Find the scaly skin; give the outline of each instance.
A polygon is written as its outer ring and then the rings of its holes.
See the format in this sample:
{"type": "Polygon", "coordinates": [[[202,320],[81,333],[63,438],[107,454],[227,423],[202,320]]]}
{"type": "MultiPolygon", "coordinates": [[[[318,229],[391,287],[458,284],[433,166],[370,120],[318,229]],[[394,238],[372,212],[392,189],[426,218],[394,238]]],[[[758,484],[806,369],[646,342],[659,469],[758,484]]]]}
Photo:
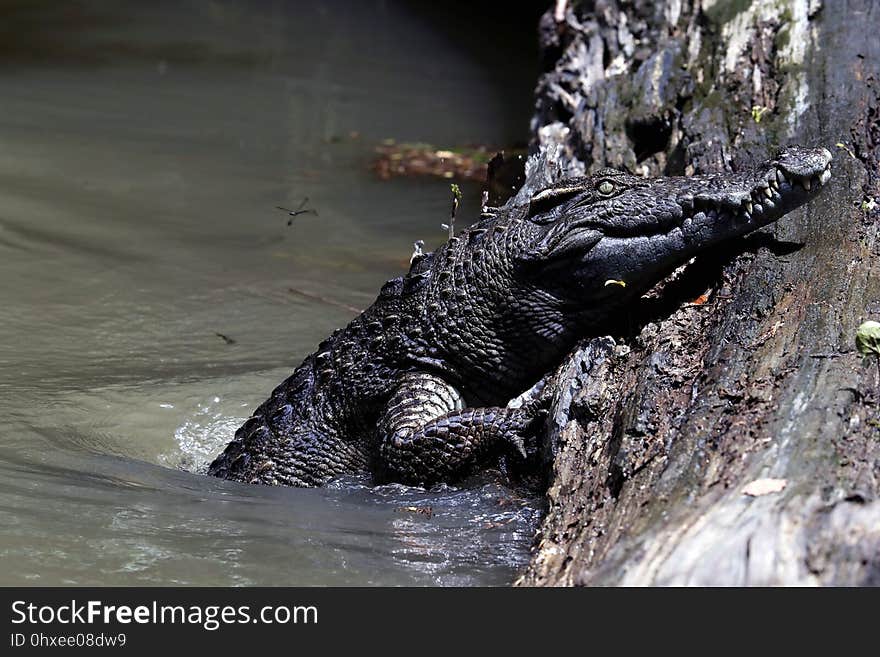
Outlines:
{"type": "Polygon", "coordinates": [[[677,267],[706,248],[765,226],[812,198],[830,177],[830,152],[793,147],[753,170],[731,174],[646,179],[607,169],[585,178],[565,180],[532,196],[529,206],[511,206],[484,217],[436,251],[416,259],[407,275],[387,282],[372,306],[320,345],[246,422],[208,470],[211,475],[244,482],[296,486],[319,486],[342,474],[371,473],[378,479],[425,485],[459,478],[505,453],[524,457],[526,441],[543,415],[541,400],[516,408],[506,403],[559,363],[579,339],[588,336],[602,320],[625,307],[677,267]]]}

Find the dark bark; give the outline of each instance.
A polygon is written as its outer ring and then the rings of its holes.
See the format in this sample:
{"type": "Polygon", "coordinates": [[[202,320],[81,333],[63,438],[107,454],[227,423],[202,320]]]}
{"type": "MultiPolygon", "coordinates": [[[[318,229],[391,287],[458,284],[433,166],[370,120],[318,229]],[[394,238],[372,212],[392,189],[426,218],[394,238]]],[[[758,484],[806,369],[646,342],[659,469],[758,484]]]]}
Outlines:
{"type": "Polygon", "coordinates": [[[617,346],[596,342],[588,345],[588,374],[572,385],[577,360],[563,366],[550,430],[552,461],[549,507],[531,564],[519,584],[880,584],[880,408],[873,367],[865,367],[854,347],[855,329],[863,320],[880,318],[877,224],[880,210],[867,208],[880,194],[877,162],[880,155],[880,2],[821,2],[814,0],[686,0],[655,3],[639,0],[567,2],[562,20],[550,10],[540,24],[546,71],[539,80],[534,130],[542,158],[530,167],[524,196],[547,179],[613,166],[654,175],[730,170],[766,158],[781,144],[823,145],[835,153],[831,186],[815,201],[758,235],[699,259],[650,294],[616,334],[617,346]],[[784,479],[784,490],[752,498],[741,493],[747,483],[764,478],[784,479]]]}

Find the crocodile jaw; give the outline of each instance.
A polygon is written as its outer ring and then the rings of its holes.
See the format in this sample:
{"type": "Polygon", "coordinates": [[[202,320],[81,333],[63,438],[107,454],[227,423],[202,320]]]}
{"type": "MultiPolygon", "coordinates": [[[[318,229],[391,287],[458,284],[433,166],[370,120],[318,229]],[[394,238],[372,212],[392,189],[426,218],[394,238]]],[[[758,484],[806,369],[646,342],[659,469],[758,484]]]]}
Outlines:
{"type": "MultiPolygon", "coordinates": [[[[683,195],[677,200],[682,208],[682,219],[679,226],[686,238],[697,242],[700,247],[723,239],[744,234],[773,222],[805,203],[818,194],[831,177],[830,163],[832,154],[823,148],[814,150],[796,149],[786,152],[778,159],[764,165],[743,179],[729,183],[729,188],[720,193],[710,191],[683,195]]],[[[703,178],[712,181],[716,177],[703,178]]]]}
{"type": "Polygon", "coordinates": [[[707,248],[770,224],[815,197],[831,178],[831,154],[825,149],[804,149],[796,148],[750,172],[681,178],[681,187],[675,198],[674,211],[661,222],[647,227],[632,222],[626,230],[600,229],[605,235],[583,257],[578,277],[585,297],[595,299],[622,299],[644,291],[677,267],[707,248]],[[621,282],[626,285],[607,285],[608,281],[621,282]]]}

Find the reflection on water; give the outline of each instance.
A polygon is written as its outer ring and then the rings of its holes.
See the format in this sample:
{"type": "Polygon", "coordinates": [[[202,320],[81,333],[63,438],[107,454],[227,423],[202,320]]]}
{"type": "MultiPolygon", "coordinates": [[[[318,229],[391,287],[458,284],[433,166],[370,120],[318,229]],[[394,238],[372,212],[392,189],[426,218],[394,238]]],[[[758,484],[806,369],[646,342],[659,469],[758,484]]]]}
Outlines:
{"type": "MultiPolygon", "coordinates": [[[[328,490],[271,489],[216,481],[197,474],[229,439],[239,422],[320,340],[371,301],[382,281],[403,271],[415,238],[439,245],[448,205],[448,183],[441,181],[376,181],[367,169],[372,145],[386,137],[451,145],[470,142],[511,143],[525,134],[534,69],[531,32],[525,17],[513,28],[497,17],[449,15],[432,3],[207,0],[169,3],[0,1],[0,415],[0,505],[2,584],[503,584],[524,563],[537,518],[536,503],[488,479],[471,487],[428,492],[394,486],[372,489],[356,481],[339,482],[328,490]],[[276,205],[295,206],[307,195],[320,216],[301,215],[290,228],[276,205]]],[[[479,192],[468,186],[463,216],[474,214],[479,192]]]]}

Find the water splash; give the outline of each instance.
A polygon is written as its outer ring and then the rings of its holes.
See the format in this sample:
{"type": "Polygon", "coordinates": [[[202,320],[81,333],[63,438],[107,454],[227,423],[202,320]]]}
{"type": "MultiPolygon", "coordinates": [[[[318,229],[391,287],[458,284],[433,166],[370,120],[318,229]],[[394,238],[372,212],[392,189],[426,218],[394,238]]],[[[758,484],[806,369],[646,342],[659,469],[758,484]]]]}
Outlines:
{"type": "Polygon", "coordinates": [[[159,454],[159,460],[162,464],[197,473],[203,474],[212,460],[219,454],[234,434],[237,428],[242,425],[248,416],[245,406],[240,404],[241,414],[230,414],[229,404],[226,404],[220,396],[214,396],[205,401],[199,402],[196,411],[182,423],[174,432],[174,438],[178,448],[175,452],[159,454]]]}

